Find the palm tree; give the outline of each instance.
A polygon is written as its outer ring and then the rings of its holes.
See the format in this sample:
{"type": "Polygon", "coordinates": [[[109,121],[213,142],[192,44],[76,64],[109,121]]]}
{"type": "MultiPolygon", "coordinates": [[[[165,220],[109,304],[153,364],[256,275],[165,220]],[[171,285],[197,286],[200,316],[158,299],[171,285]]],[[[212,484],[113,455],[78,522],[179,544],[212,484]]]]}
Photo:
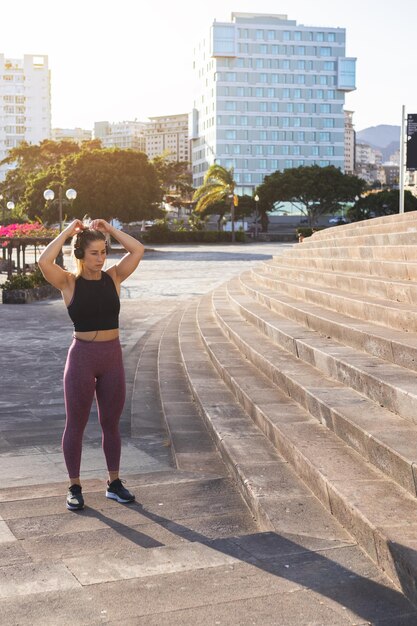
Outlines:
{"type": "Polygon", "coordinates": [[[203,183],[195,192],[192,200],[197,201],[195,208],[196,212],[202,212],[214,204],[229,202],[231,209],[232,243],[235,241],[234,220],[234,197],[235,183],[233,175],[233,169],[228,170],[217,164],[212,164],[209,168],[204,178],[203,183]]]}

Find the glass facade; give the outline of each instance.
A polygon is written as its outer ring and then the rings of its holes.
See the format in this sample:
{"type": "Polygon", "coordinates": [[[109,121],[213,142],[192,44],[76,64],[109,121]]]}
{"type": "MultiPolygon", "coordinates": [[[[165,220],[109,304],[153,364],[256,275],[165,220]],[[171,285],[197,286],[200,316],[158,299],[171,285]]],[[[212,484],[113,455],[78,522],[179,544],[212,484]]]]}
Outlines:
{"type": "Polygon", "coordinates": [[[197,49],[194,66],[198,76],[194,107],[197,112],[197,132],[194,124],[192,147],[193,182],[195,186],[201,185],[205,171],[215,161],[227,167],[234,167],[236,181],[239,185],[238,193],[252,193],[253,189],[262,182],[265,175],[274,171],[302,165],[333,165],[344,169],[344,116],[343,109],[345,92],[355,89],[355,59],[345,57],[345,29],[306,27],[280,16],[257,16],[253,14],[236,13],[232,15],[232,23],[213,23],[210,53],[205,42],[197,49]]]}

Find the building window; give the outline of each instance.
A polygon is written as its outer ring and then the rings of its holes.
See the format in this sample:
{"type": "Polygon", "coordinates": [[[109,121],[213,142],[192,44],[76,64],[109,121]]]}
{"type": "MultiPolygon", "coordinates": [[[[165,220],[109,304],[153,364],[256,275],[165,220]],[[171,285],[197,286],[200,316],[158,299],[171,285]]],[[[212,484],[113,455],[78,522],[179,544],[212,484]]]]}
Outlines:
{"type": "Polygon", "coordinates": [[[236,130],[226,130],[225,137],[228,140],[236,140],[236,130]]]}
{"type": "Polygon", "coordinates": [[[275,95],[275,90],[272,88],[268,88],[267,91],[267,97],[269,98],[273,98],[275,95]]]}
{"type": "Polygon", "coordinates": [[[256,116],[255,120],[256,126],[262,126],[263,124],[263,117],[259,116],[256,116]]]}
{"type": "Polygon", "coordinates": [[[249,52],[249,48],[248,44],[244,43],[238,45],[239,51],[239,53],[247,54],[249,52]]]}
{"type": "Polygon", "coordinates": [[[294,81],[298,84],[305,84],[305,75],[299,74],[300,75],[296,75],[295,78],[296,80],[294,81]]]}
{"type": "Polygon", "coordinates": [[[255,89],[255,96],[258,97],[263,97],[264,92],[263,88],[259,88],[259,87],[255,89]]]}
{"type": "Polygon", "coordinates": [[[257,145],[255,146],[255,150],[254,154],[258,156],[263,154],[263,149],[262,145],[257,145]]]}
{"type": "Polygon", "coordinates": [[[334,42],[336,41],[336,37],[335,33],[328,33],[327,36],[327,41],[330,42],[334,42]]]}
{"type": "Polygon", "coordinates": [[[290,31],[284,31],[283,34],[283,40],[285,41],[289,41],[290,39],[290,31]]]}
{"type": "Polygon", "coordinates": [[[289,159],[286,159],[284,163],[284,168],[287,169],[291,169],[293,166],[293,161],[289,159]]]}
{"type": "Polygon", "coordinates": [[[266,159],[260,159],[259,162],[259,168],[262,169],[266,169],[267,165],[267,163],[266,159]]]}
{"type": "Polygon", "coordinates": [[[287,103],[286,108],[287,112],[291,112],[290,113],[294,112],[294,105],[291,101],[290,103],[287,103]]]}
{"type": "Polygon", "coordinates": [[[334,147],[332,146],[326,146],[324,152],[325,156],[334,156],[334,147]]]}
{"type": "Polygon", "coordinates": [[[278,45],[272,45],[271,48],[271,54],[274,55],[278,55],[279,53],[278,49],[279,51],[278,45]]]}
{"type": "Polygon", "coordinates": [[[302,35],[301,31],[295,31],[294,34],[294,40],[297,41],[301,41],[302,37],[302,35]]]}
{"type": "Polygon", "coordinates": [[[267,102],[260,102],[259,105],[259,111],[262,112],[267,112],[267,102]]]}
{"type": "Polygon", "coordinates": [[[298,60],[297,63],[297,69],[300,70],[305,70],[306,66],[306,62],[303,60],[298,60]]]}
{"type": "Polygon", "coordinates": [[[273,30],[268,30],[267,33],[267,39],[270,40],[270,41],[275,39],[276,37],[276,32],[273,30]]]}
{"type": "Polygon", "coordinates": [[[259,76],[259,82],[266,84],[267,82],[267,74],[265,73],[261,73],[259,76]]]}
{"type": "Polygon", "coordinates": [[[293,92],[293,97],[297,99],[301,98],[302,96],[301,89],[296,88],[293,92]]]}
{"type": "Polygon", "coordinates": [[[290,90],[288,88],[284,88],[283,91],[283,95],[282,97],[286,99],[289,99],[290,97],[290,90]]]}
{"type": "Polygon", "coordinates": [[[319,135],[319,140],[322,142],[329,142],[330,140],[330,133],[328,132],[320,132],[319,135]]]}
{"type": "Polygon", "coordinates": [[[282,155],[289,155],[289,147],[288,145],[284,145],[282,146],[281,147],[281,151],[282,155]]]}
{"type": "Polygon", "coordinates": [[[297,46],[296,49],[296,54],[304,56],[306,54],[306,50],[305,46],[297,46]]]}
{"type": "Polygon", "coordinates": [[[320,107],[320,113],[330,113],[331,111],[331,105],[329,104],[321,104],[320,107]]]}
{"type": "Polygon", "coordinates": [[[324,40],[324,33],[322,32],[317,32],[316,35],[316,41],[321,42],[325,41],[324,40]]]}
{"type": "Polygon", "coordinates": [[[225,104],[225,110],[230,111],[235,111],[237,108],[237,103],[234,101],[226,101],[225,104]]]}
{"type": "Polygon", "coordinates": [[[257,30],[256,31],[256,39],[259,40],[263,40],[264,38],[264,31],[259,29],[257,30]]]}
{"type": "Polygon", "coordinates": [[[319,156],[319,147],[317,146],[312,146],[311,151],[311,155],[314,156],[319,156]]]}
{"type": "Polygon", "coordinates": [[[320,56],[331,56],[331,48],[329,47],[321,47],[320,46],[319,51],[320,56]]]}
{"type": "Polygon", "coordinates": [[[264,65],[264,60],[262,59],[255,59],[255,68],[258,69],[263,69],[264,65]]]}
{"type": "Polygon", "coordinates": [[[268,145],[267,148],[267,154],[269,155],[273,155],[274,153],[274,146],[272,145],[268,145]]]}
{"type": "Polygon", "coordinates": [[[278,112],[278,103],[276,102],[271,102],[270,105],[270,111],[273,112],[278,112]]]}
{"type": "Polygon", "coordinates": [[[301,150],[300,146],[297,145],[292,147],[292,154],[295,156],[299,156],[301,154],[301,150]]]}
{"type": "Polygon", "coordinates": [[[234,82],[237,80],[237,76],[236,72],[227,72],[226,71],[225,76],[226,81],[230,82],[234,82]]]}
{"type": "Polygon", "coordinates": [[[271,169],[276,170],[278,169],[278,160],[276,159],[272,159],[270,163],[271,163],[271,169]]]}
{"type": "Polygon", "coordinates": [[[325,61],[324,64],[324,70],[327,71],[335,71],[336,69],[336,63],[332,61],[325,61]]]}
{"type": "Polygon", "coordinates": [[[294,140],[297,141],[304,142],[305,140],[305,132],[303,131],[296,131],[298,132],[294,132],[294,140]]]}
{"type": "Polygon", "coordinates": [[[281,68],[284,70],[289,70],[290,68],[290,64],[289,60],[282,60],[281,64],[281,68]]]}
{"type": "Polygon", "coordinates": [[[323,121],[323,126],[326,128],[333,128],[334,126],[334,118],[324,118],[323,121]]]}
{"type": "Polygon", "coordinates": [[[264,54],[266,55],[268,53],[267,46],[266,44],[262,44],[259,46],[259,50],[260,54],[264,54]]]}
{"type": "Polygon", "coordinates": [[[241,119],[241,125],[248,125],[248,117],[246,116],[241,116],[240,121],[241,119]]]}

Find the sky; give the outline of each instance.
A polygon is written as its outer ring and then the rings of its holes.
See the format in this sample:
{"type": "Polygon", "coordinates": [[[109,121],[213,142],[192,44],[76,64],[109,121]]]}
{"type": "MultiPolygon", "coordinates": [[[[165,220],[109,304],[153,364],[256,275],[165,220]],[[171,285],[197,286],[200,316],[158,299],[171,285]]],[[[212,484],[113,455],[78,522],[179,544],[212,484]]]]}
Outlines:
{"type": "Polygon", "coordinates": [[[52,126],[63,128],[81,127],[92,130],[95,121],[147,120],[151,116],[190,112],[193,105],[193,81],[192,64],[194,47],[208,32],[213,21],[229,21],[232,12],[252,12],[282,14],[302,25],[346,28],[346,56],[357,57],[357,90],[346,95],[345,108],[353,110],[355,130],[380,124],[400,125],[401,121],[401,107],[404,103],[407,113],[417,112],[417,58],[412,45],[416,37],[417,0],[397,0],[393,3],[380,0],[230,0],[213,0],[209,2],[186,0],[75,0],[66,3],[55,0],[21,0],[0,4],[1,37],[0,49],[7,57],[20,58],[25,54],[48,55],[52,79],[52,126]]]}

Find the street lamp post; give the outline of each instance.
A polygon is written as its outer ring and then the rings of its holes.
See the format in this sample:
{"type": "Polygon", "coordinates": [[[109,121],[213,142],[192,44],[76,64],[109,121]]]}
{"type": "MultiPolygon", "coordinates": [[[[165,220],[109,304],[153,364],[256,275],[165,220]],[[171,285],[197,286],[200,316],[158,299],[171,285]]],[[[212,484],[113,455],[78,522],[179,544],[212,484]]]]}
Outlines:
{"type": "Polygon", "coordinates": [[[258,209],[259,197],[257,193],[254,198],[255,202],[255,239],[257,239],[258,233],[258,209]]]}
{"type": "MultiPolygon", "coordinates": [[[[15,208],[15,203],[11,201],[10,201],[5,204],[3,202],[2,207],[2,223],[4,226],[5,216],[5,209],[12,210],[15,208]]],[[[0,196],[0,202],[4,200],[4,197],[1,193],[0,196]]]]}
{"type": "MultiPolygon", "coordinates": [[[[62,187],[60,184],[59,188],[58,193],[59,219],[59,232],[63,231],[62,230],[62,208],[63,204],[62,191],[62,187]]],[[[77,197],[77,193],[75,189],[70,188],[66,190],[65,194],[67,199],[71,203],[77,197]]],[[[45,200],[52,203],[54,201],[55,195],[54,191],[51,189],[46,189],[43,194],[45,200]]]]}

